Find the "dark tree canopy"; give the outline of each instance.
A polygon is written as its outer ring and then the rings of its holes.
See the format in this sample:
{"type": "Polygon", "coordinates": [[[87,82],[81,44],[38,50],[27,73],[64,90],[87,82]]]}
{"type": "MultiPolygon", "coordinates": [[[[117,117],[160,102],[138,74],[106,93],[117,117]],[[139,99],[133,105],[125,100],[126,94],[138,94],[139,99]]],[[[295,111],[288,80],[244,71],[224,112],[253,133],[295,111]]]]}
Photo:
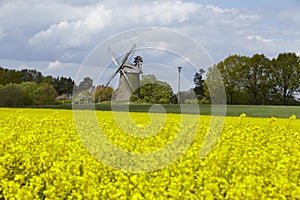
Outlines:
{"type": "Polygon", "coordinates": [[[137,66],[141,64],[142,62],[143,64],[143,58],[140,56],[136,56],[134,59],[134,64],[137,66]]]}
{"type": "Polygon", "coordinates": [[[270,87],[268,80],[269,80],[270,70],[270,60],[267,58],[262,54],[256,54],[251,57],[252,58],[247,58],[247,61],[241,70],[242,70],[242,81],[241,85],[248,91],[251,96],[249,96],[252,105],[253,104],[261,104],[266,102],[269,95],[268,96],[269,85],[270,87]]]}
{"type": "Polygon", "coordinates": [[[74,86],[75,84],[73,80],[69,77],[70,78],[61,77],[57,77],[57,78],[53,80],[53,86],[56,91],[59,94],[57,95],[62,95],[64,94],[70,97],[72,95],[74,86]]]}
{"type": "Polygon", "coordinates": [[[273,84],[275,87],[273,88],[273,92],[276,98],[278,98],[285,104],[287,104],[292,97],[293,99],[293,94],[298,91],[299,91],[300,85],[300,58],[294,53],[280,53],[277,58],[272,60],[272,72],[273,84]]]}
{"type": "Polygon", "coordinates": [[[194,91],[196,96],[198,100],[202,99],[204,95],[204,82],[203,75],[205,72],[205,70],[203,69],[199,69],[199,72],[196,72],[193,79],[195,86],[194,91]]]}

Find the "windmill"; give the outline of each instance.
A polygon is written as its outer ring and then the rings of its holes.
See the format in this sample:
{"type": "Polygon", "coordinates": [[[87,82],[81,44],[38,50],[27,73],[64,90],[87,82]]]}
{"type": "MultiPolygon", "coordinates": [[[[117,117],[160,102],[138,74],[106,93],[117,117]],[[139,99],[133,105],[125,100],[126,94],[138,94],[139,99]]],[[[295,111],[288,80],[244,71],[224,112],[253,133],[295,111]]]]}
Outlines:
{"type": "Polygon", "coordinates": [[[125,55],[120,64],[115,57],[112,54],[110,49],[108,50],[112,57],[112,59],[115,64],[118,68],[117,69],[110,78],[105,86],[106,88],[119,72],[120,75],[118,88],[115,92],[113,96],[113,100],[118,101],[129,101],[129,100],[131,96],[135,91],[137,96],[139,96],[140,79],[140,75],[142,72],[141,64],[143,61],[141,56],[139,56],[135,57],[135,59],[134,64],[130,63],[127,61],[129,57],[133,52],[136,46],[135,44],[134,44],[125,55]]]}

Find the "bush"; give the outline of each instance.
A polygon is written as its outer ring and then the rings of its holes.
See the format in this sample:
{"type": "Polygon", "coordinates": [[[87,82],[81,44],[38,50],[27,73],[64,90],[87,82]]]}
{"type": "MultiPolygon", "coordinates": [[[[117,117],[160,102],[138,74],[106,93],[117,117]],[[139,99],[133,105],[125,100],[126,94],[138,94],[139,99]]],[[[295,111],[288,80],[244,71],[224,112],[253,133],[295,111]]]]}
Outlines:
{"type": "Polygon", "coordinates": [[[168,98],[163,98],[159,99],[158,103],[161,104],[169,104],[170,103],[170,99],[168,98]]]}
{"type": "Polygon", "coordinates": [[[210,104],[211,102],[209,98],[205,97],[203,97],[200,101],[199,99],[199,104],[210,104]]]}
{"type": "Polygon", "coordinates": [[[23,82],[25,83],[17,84],[13,84],[13,83],[5,85],[0,87],[0,106],[5,107],[16,107],[20,106],[41,105],[45,105],[54,104],[55,102],[55,98],[57,94],[54,88],[49,84],[39,84],[31,82],[23,82]]]}
{"type": "Polygon", "coordinates": [[[0,106],[5,107],[24,106],[24,94],[21,88],[16,84],[7,84],[0,89],[0,106]]]}
{"type": "Polygon", "coordinates": [[[198,100],[196,99],[185,99],[184,103],[187,104],[198,104],[198,100]]]}

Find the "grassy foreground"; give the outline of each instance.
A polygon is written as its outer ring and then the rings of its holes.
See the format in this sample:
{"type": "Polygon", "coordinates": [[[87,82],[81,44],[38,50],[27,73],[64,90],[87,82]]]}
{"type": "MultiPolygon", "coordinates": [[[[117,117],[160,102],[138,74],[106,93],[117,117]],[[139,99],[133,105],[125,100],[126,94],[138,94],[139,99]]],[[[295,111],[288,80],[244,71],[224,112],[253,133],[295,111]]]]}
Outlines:
{"type": "MultiPolygon", "coordinates": [[[[182,127],[187,135],[186,139],[191,141],[187,149],[179,157],[164,167],[142,173],[132,173],[123,169],[127,166],[129,171],[133,167],[147,168],[151,165],[157,167],[171,156],[178,148],[168,150],[154,158],[149,164],[144,165],[144,160],[139,165],[132,165],[133,159],[124,159],[108,148],[100,148],[95,144],[96,140],[92,135],[96,133],[91,121],[78,121],[75,125],[72,110],[34,109],[6,109],[0,108],[0,199],[133,199],[237,199],[300,199],[300,178],[299,174],[300,166],[300,122],[294,115],[286,119],[266,118],[252,118],[243,114],[238,117],[226,117],[225,124],[214,148],[204,157],[200,157],[199,153],[210,125],[210,116],[200,116],[200,122],[196,127],[193,122],[199,118],[197,115],[159,114],[153,114],[155,120],[165,116],[165,123],[151,123],[151,119],[148,113],[129,113],[135,125],[130,125],[125,121],[116,122],[112,112],[102,111],[97,111],[96,116],[102,129],[109,140],[126,151],[147,155],[143,159],[149,159],[148,153],[158,150],[175,140],[183,118],[187,119],[188,124],[182,127]],[[119,170],[106,164],[106,159],[111,159],[124,170],[119,170]],[[152,135],[147,138],[133,137],[154,131],[152,135]],[[98,151],[104,153],[102,159],[98,160],[92,155],[97,155],[98,151]],[[79,136],[78,132],[81,127],[85,134],[79,136]],[[91,152],[87,151],[87,143],[91,152]],[[194,134],[194,137],[187,137],[194,134]]],[[[88,111],[77,111],[83,115],[88,111]]]]}
{"type": "MultiPolygon", "coordinates": [[[[238,116],[243,113],[247,113],[248,116],[255,117],[269,117],[286,118],[294,114],[295,115],[300,118],[300,106],[281,106],[249,105],[226,105],[226,116],[238,116]]],[[[129,104],[131,105],[123,104],[117,104],[113,107],[115,111],[126,111],[129,106],[129,111],[134,112],[149,112],[152,105],[146,104],[129,104]]],[[[162,105],[167,113],[182,113],[181,109],[180,105],[162,105]]],[[[58,105],[40,106],[34,108],[42,108],[63,109],[72,109],[72,104],[65,104],[63,105],[58,105]]],[[[183,104],[181,106],[185,108],[185,114],[199,114],[199,112],[193,108],[196,105],[183,104]]],[[[211,115],[211,105],[199,105],[200,113],[202,115],[211,115]]],[[[92,108],[96,110],[107,111],[111,111],[111,105],[107,103],[103,104],[97,104],[92,108]]],[[[81,109],[91,108],[90,104],[89,106],[82,105],[81,109]]],[[[215,105],[216,109],[221,106],[215,105]]]]}

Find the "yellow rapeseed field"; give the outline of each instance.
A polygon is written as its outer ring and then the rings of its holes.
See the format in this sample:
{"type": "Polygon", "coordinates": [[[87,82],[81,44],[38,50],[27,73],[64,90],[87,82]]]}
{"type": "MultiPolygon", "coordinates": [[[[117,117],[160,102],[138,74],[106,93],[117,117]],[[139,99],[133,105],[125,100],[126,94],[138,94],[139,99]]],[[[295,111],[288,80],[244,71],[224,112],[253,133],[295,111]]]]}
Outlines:
{"type": "MultiPolygon", "coordinates": [[[[129,199],[263,199],[300,199],[300,121],[293,115],[288,119],[264,118],[250,118],[243,114],[239,117],[226,117],[225,125],[216,145],[206,157],[199,157],[199,152],[209,126],[210,116],[200,116],[200,125],[195,127],[186,127],[187,130],[196,128],[196,135],[187,151],[176,160],[166,167],[149,172],[141,173],[132,173],[115,169],[96,159],[85,147],[77,132],[72,111],[68,110],[34,109],[15,109],[1,108],[0,116],[0,199],[129,199]]],[[[96,111],[96,116],[108,139],[124,150],[137,153],[145,153],[154,151],[161,148],[174,139],[182,115],[174,114],[166,114],[164,126],[154,130],[157,134],[147,138],[139,138],[124,133],[115,122],[111,112],[96,111]]],[[[147,113],[130,113],[135,124],[140,127],[146,126],[151,120],[147,113]]],[[[131,127],[129,123],[126,131],[130,131],[131,127]]],[[[107,152],[108,156],[113,156],[113,152],[107,152]]]]}

